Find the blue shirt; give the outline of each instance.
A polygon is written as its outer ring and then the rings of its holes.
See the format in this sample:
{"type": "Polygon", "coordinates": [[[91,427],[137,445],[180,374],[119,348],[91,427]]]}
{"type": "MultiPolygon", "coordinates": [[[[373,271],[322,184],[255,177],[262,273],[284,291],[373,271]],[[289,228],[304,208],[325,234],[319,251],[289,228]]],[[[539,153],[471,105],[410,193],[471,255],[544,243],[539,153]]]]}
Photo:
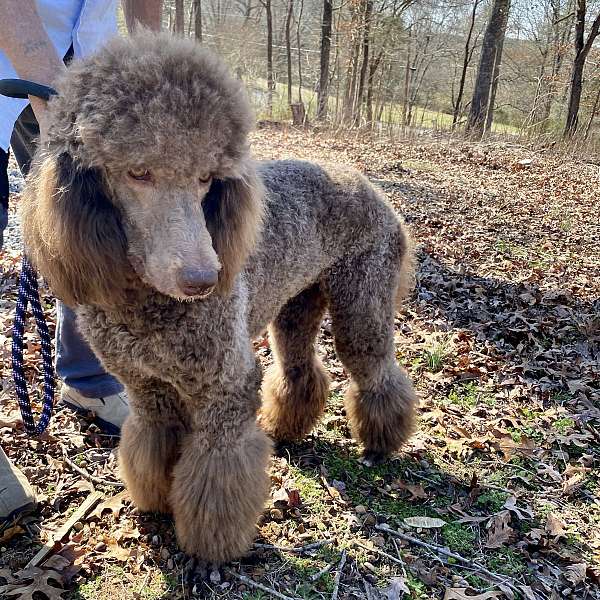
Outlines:
{"type": "MultiPolygon", "coordinates": [[[[39,15],[49,37],[61,58],[65,55],[72,44],[75,58],[86,57],[118,32],[116,16],[118,0],[36,0],[39,15]]],[[[10,143],[10,139],[15,122],[29,101],[0,96],[0,147],[6,150],[10,143]]],[[[18,77],[7,57],[0,50],[0,78],[13,78],[18,77]]]]}

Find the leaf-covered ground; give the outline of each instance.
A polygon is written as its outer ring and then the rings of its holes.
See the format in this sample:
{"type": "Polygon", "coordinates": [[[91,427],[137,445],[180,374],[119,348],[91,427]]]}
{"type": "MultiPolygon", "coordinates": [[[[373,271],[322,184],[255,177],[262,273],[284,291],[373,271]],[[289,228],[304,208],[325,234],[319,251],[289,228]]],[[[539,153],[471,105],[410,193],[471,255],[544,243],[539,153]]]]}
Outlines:
{"type": "MultiPolygon", "coordinates": [[[[341,598],[379,599],[600,598],[600,273],[600,222],[597,198],[599,167],[552,154],[499,144],[477,145],[448,140],[397,143],[267,127],[254,135],[255,154],[264,158],[296,157],[354,164],[381,187],[411,227],[418,254],[417,288],[397,321],[397,355],[415,380],[421,399],[419,429],[403,453],[377,469],[361,466],[357,444],[350,437],[341,398],[349,380],[335,355],[327,319],[319,338],[319,351],[333,379],[328,411],[317,430],[304,443],[281,448],[272,463],[272,498],[259,523],[257,545],[244,560],[219,568],[190,561],[178,551],[169,518],[137,514],[118,485],[116,442],[65,409],[59,409],[45,438],[30,440],[20,429],[8,368],[11,317],[14,306],[18,251],[14,247],[1,255],[0,347],[2,388],[1,445],[40,491],[40,512],[0,534],[0,596],[21,599],[191,598],[341,598]],[[72,516],[71,527],[47,558],[20,572],[72,516]],[[99,491],[96,507],[79,517],[85,500],[99,491]]],[[[37,341],[33,334],[27,341],[31,377],[35,374],[37,341]]],[[[266,365],[271,357],[267,338],[256,345],[266,365]]]]}

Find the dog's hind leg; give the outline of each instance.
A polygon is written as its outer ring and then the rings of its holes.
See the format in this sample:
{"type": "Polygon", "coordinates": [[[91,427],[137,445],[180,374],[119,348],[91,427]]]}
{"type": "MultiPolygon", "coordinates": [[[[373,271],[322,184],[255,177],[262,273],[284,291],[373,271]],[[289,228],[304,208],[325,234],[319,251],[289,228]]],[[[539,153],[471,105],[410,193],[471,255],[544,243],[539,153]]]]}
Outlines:
{"type": "Polygon", "coordinates": [[[128,385],[127,390],[132,405],[130,414],[123,425],[119,453],[119,464],[121,476],[135,505],[143,512],[170,512],[169,497],[172,478],[172,470],[178,458],[181,440],[185,432],[182,419],[170,414],[179,403],[176,391],[167,384],[155,379],[138,380],[134,385],[128,385]]]}
{"type": "Polygon", "coordinates": [[[288,441],[301,439],[311,431],[323,412],[329,389],[329,379],[325,370],[315,353],[315,341],[327,303],[321,286],[318,282],[290,300],[283,308],[269,328],[270,340],[275,360],[266,373],[263,384],[263,401],[260,420],[262,426],[276,441],[288,441]]]}
{"type": "Polygon", "coordinates": [[[401,282],[400,268],[406,248],[404,234],[400,228],[398,237],[395,233],[388,239],[382,239],[376,247],[360,255],[342,261],[332,269],[326,280],[336,352],[351,376],[352,381],[345,398],[346,409],[354,436],[364,444],[364,460],[371,464],[380,461],[401,447],[413,430],[414,418],[415,394],[408,376],[399,366],[396,360],[394,342],[394,321],[396,297],[401,282]]]}

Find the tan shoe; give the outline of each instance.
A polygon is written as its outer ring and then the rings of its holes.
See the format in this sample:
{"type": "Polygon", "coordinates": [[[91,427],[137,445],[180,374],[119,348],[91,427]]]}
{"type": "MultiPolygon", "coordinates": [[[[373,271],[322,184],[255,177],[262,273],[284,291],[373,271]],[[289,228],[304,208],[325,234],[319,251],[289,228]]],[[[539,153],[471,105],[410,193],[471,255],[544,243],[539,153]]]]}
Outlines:
{"type": "Polygon", "coordinates": [[[23,515],[34,511],[37,505],[34,492],[27,479],[23,473],[13,465],[0,447],[0,528],[23,515]]]}
{"type": "Polygon", "coordinates": [[[129,403],[127,395],[124,391],[120,393],[108,396],[96,398],[89,398],[82,395],[75,389],[63,384],[61,392],[61,401],[75,410],[81,413],[94,413],[93,421],[97,423],[99,427],[108,433],[115,435],[119,435],[122,426],[129,412],[129,403]]]}

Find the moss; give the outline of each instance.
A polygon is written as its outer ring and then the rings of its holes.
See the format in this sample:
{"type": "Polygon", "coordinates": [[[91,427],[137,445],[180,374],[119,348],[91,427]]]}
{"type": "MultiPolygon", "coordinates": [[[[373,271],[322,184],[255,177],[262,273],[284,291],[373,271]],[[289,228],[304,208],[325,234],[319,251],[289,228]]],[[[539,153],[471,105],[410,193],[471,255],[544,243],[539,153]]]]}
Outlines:
{"type": "Polygon", "coordinates": [[[556,420],[552,425],[554,429],[555,429],[560,433],[564,435],[572,429],[573,429],[575,425],[575,421],[571,418],[562,418],[556,420]]]}
{"type": "Polygon", "coordinates": [[[458,523],[450,523],[442,528],[442,534],[445,542],[451,550],[461,555],[471,555],[474,548],[477,536],[471,527],[458,523]]]}
{"type": "Polygon", "coordinates": [[[470,584],[470,586],[476,590],[484,590],[489,588],[489,583],[485,580],[477,575],[469,574],[464,577],[466,581],[470,584]]]}
{"type": "Polygon", "coordinates": [[[407,575],[406,583],[411,593],[411,598],[414,600],[428,600],[432,597],[424,583],[410,574],[407,575]]]}
{"type": "Polygon", "coordinates": [[[490,569],[495,572],[515,577],[524,573],[528,570],[526,562],[521,555],[511,548],[501,548],[494,552],[493,555],[488,558],[487,562],[490,569]]]}
{"type": "Polygon", "coordinates": [[[491,490],[481,494],[477,499],[477,504],[484,507],[492,512],[496,512],[501,511],[508,497],[507,493],[495,490],[491,490]]]}

